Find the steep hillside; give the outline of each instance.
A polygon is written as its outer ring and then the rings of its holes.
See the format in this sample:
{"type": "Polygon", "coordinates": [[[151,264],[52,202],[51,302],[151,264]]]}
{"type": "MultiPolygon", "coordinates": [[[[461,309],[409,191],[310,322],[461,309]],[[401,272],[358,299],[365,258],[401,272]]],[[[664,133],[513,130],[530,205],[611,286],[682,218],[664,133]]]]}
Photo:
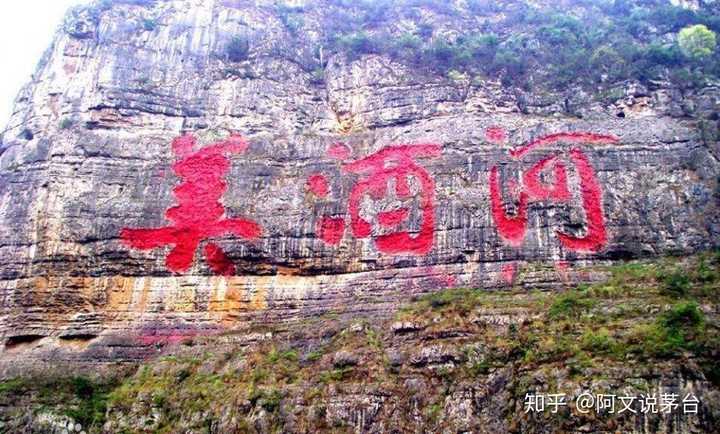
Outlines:
{"type": "Polygon", "coordinates": [[[5,428],[12,432],[61,432],[63,426],[80,424],[86,432],[214,432],[218,433],[277,432],[506,432],[529,433],[572,432],[636,432],[641,433],[716,432],[720,420],[718,291],[720,287],[720,253],[685,258],[590,269],[607,277],[602,283],[556,292],[461,289],[446,290],[403,304],[394,318],[381,322],[364,319],[344,321],[332,314],[274,327],[256,323],[252,342],[231,333],[221,337],[189,339],[167,348],[162,355],[147,363],[118,370],[112,375],[71,376],[64,373],[13,378],[0,383],[0,401],[5,428]],[[526,395],[544,395],[566,393],[566,404],[553,414],[550,406],[541,412],[529,411],[526,395]],[[585,393],[613,395],[618,402],[611,407],[577,407],[577,399],[585,393]],[[643,410],[642,399],[657,399],[655,410],[643,410]],[[674,396],[675,407],[661,406],[663,396],[674,396]],[[633,397],[624,411],[619,397],[633,397]],[[691,397],[698,398],[697,412],[693,412],[691,397]]]}

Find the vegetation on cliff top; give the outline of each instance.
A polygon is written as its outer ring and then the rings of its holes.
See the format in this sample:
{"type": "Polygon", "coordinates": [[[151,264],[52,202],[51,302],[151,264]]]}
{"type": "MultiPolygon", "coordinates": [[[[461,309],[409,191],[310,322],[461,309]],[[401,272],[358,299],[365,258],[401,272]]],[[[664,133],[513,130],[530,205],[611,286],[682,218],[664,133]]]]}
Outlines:
{"type": "MultiPolygon", "coordinates": [[[[659,81],[670,82],[682,87],[700,87],[720,78],[720,60],[716,48],[716,35],[720,30],[720,9],[715,3],[701,2],[698,9],[678,6],[667,0],[624,0],[508,1],[471,0],[462,3],[436,0],[310,0],[302,4],[280,0],[266,7],[288,31],[288,47],[273,46],[271,54],[292,58],[314,74],[316,84],[321,82],[324,69],[334,54],[353,60],[367,54],[382,54],[430,74],[473,80],[500,79],[506,85],[521,87],[528,91],[565,89],[569,86],[579,86],[596,90],[630,79],[648,84],[659,81]],[[314,55],[311,59],[298,46],[312,44],[314,55]]],[[[234,62],[252,59],[253,48],[267,45],[252,38],[256,31],[248,28],[246,34],[230,34],[219,57],[234,62]]],[[[116,5],[132,5],[150,8],[159,3],[152,0],[98,0],[91,9],[96,18],[116,5]]],[[[158,23],[149,14],[138,26],[139,31],[153,31],[158,23]]],[[[246,8],[242,2],[226,0],[222,4],[229,7],[246,8]]]]}
{"type": "Polygon", "coordinates": [[[326,30],[320,44],[326,53],[340,53],[351,59],[370,53],[386,54],[399,61],[445,75],[453,73],[482,78],[501,78],[505,84],[531,89],[538,86],[559,89],[572,85],[593,86],[630,79],[644,81],[669,80],[683,86],[702,85],[706,80],[720,77],[720,60],[715,51],[715,35],[720,29],[720,11],[710,5],[694,10],[671,4],[668,0],[581,0],[558,2],[491,1],[470,0],[464,6],[438,0],[365,0],[361,1],[330,0],[322,2],[311,2],[305,7],[291,7],[282,2],[277,3],[276,12],[292,34],[302,32],[302,14],[314,11],[320,3],[324,5],[323,26],[326,30]]]}
{"type": "MultiPolygon", "coordinates": [[[[187,342],[168,355],[148,362],[122,381],[71,379],[11,379],[0,383],[0,401],[7,403],[31,395],[35,411],[69,415],[91,431],[99,431],[108,418],[115,432],[137,432],[139,420],[148,432],[175,432],[181,429],[203,430],[234,418],[241,431],[287,431],[292,418],[293,429],[345,431],[348,422],[327,407],[335,398],[374,391],[409,413],[412,405],[420,405],[427,430],[446,428],[445,400],[469,384],[477,384],[503,373],[509,376],[507,407],[502,414],[517,430],[525,430],[521,398],[530,390],[552,392],[561,378],[565,389],[591,384],[601,388],[609,377],[629,388],[650,387],[651,379],[675,369],[720,388],[720,372],[716,362],[720,348],[720,331],[715,306],[720,286],[720,252],[683,259],[668,259],[652,262],[633,262],[600,270],[609,274],[606,282],[555,292],[451,289],[424,296],[402,308],[395,319],[382,324],[357,323],[349,325],[328,314],[311,324],[298,324],[273,338],[249,347],[216,346],[212,340],[187,342]],[[411,379],[421,379],[427,387],[420,394],[408,388],[411,379]]],[[[588,421],[586,415],[572,414],[543,415],[541,422],[562,430],[588,421]]],[[[606,429],[625,420],[591,421],[606,429]]]]}

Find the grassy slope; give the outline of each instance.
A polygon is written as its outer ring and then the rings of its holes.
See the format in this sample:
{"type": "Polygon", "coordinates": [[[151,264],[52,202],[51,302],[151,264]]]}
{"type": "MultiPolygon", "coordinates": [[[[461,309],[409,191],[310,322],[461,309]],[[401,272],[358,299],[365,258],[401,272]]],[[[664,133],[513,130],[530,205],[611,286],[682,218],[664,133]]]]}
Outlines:
{"type": "MultiPolygon", "coordinates": [[[[502,413],[510,428],[526,431],[532,422],[522,412],[522,398],[528,390],[565,391],[584,386],[640,389],[649,386],[631,382],[630,378],[651,378],[684,367],[700,380],[707,379],[716,390],[720,383],[720,370],[716,363],[720,350],[720,333],[717,315],[720,257],[719,252],[682,259],[671,258],[650,262],[634,262],[608,268],[610,278],[604,283],[561,292],[446,290],[415,301],[399,310],[395,323],[403,323],[406,331],[391,330],[391,323],[346,325],[326,316],[250,347],[214,351],[211,342],[181,346],[174,354],[150,361],[125,378],[97,381],[82,377],[30,379],[17,378],[0,382],[0,403],[25,403],[4,411],[6,421],[14,412],[48,412],[67,415],[96,432],[104,424],[109,406],[115,430],[136,431],[141,425],[151,432],[176,432],[180,426],[198,430],[234,416],[243,430],[257,429],[256,420],[245,417],[263,412],[270,429],[346,431],[345,422],[328,415],[327,403],[334,398],[361,393],[382,394],[409,415],[413,405],[419,405],[424,427],[435,431],[453,424],[445,405],[447,397],[502,371],[512,372],[506,405],[502,413]],[[420,396],[408,387],[406,379],[419,378],[428,386],[420,396]],[[421,353],[420,348],[434,346],[434,352],[421,353]]],[[[582,423],[608,423],[607,430],[628,421],[613,419],[604,422],[564,413],[540,422],[567,429],[582,423]]]]}

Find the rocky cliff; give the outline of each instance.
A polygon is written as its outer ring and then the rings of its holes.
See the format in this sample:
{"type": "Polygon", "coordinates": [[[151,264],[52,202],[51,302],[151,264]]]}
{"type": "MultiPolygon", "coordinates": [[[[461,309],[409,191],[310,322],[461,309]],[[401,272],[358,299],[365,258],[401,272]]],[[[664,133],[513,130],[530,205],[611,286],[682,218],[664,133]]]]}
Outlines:
{"type": "MultiPolygon", "coordinates": [[[[444,288],[555,288],[604,278],[591,267],[625,259],[692,253],[720,245],[717,120],[720,90],[712,79],[691,87],[669,79],[606,81],[592,89],[585,84],[529,89],[509,80],[509,67],[494,75],[459,71],[442,74],[398,56],[370,49],[351,56],[329,43],[330,24],[353,8],[340,2],[279,4],[267,1],[192,0],[142,1],[122,0],[71,10],[29,84],[22,90],[0,146],[0,332],[4,341],[0,363],[6,375],[63,362],[82,365],[139,361],[187,338],[232,334],[240,342],[255,342],[257,325],[300,324],[323,315],[378,321],[392,315],[401,301],[444,288]]],[[[524,30],[503,21],[521,2],[502,2],[482,14],[470,9],[471,1],[452,4],[453,14],[428,2],[399,2],[388,7],[367,31],[395,38],[416,30],[431,40],[484,31],[493,26],[505,37],[524,30]]]]}

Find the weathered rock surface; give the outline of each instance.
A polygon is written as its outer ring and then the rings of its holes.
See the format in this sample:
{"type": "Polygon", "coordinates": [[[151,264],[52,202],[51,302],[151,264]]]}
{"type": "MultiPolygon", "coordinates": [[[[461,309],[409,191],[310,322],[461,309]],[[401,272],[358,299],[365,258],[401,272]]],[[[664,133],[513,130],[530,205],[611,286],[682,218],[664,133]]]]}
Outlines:
{"type": "Polygon", "coordinates": [[[601,268],[608,279],[580,290],[554,291],[490,291],[466,289],[445,290],[402,305],[395,319],[348,322],[332,314],[259,328],[252,343],[246,334],[228,334],[218,337],[201,337],[165,347],[161,355],[134,366],[126,364],[118,382],[105,373],[78,382],[85,389],[78,389],[63,371],[48,370],[31,377],[0,382],[0,426],[9,432],[58,432],[78,424],[89,433],[150,432],[266,433],[273,432],[454,433],[458,432],[539,433],[564,432],[715,433],[720,414],[717,360],[720,349],[717,292],[720,287],[720,253],[601,268]],[[669,295],[664,276],[679,271],[688,277],[683,300],[669,295]],[[99,400],[108,411],[97,415],[80,410],[99,400]],[[670,328],[684,337],[678,341],[665,334],[670,328]]]}
{"type": "MultiPolygon", "coordinates": [[[[369,55],[353,61],[333,55],[324,71],[324,84],[314,79],[312,46],[319,38],[318,20],[307,14],[301,34],[291,36],[267,1],[172,0],[155,2],[120,2],[108,10],[78,9],[70,14],[31,81],[20,94],[0,147],[0,331],[4,341],[0,362],[5,372],[34,363],[128,361],[154,354],[161,345],[190,337],[243,328],[248,321],[275,323],[336,313],[349,317],[384,316],[409,296],[451,286],[490,288],[512,285],[551,287],[567,282],[598,280],[592,272],[575,273],[574,265],[705,249],[720,244],[717,121],[720,92],[716,86],[693,91],[665,87],[643,88],[634,83],[620,84],[617,102],[604,106],[575,88],[562,95],[533,95],[490,81],[473,83],[427,76],[382,56],[369,55]],[[158,228],[172,225],[164,213],[179,202],[172,190],[183,182],[172,169],[177,159],[170,142],[185,132],[195,134],[202,147],[239,132],[250,144],[246,151],[232,157],[221,202],[227,218],[246,218],[260,225],[263,233],[255,240],[232,235],[213,237],[234,267],[233,276],[215,275],[203,255],[204,239],[189,270],[178,273],[167,267],[168,245],[151,250],[136,250],[120,239],[124,228],[158,228]],[[352,152],[345,162],[371,156],[392,145],[437,144],[438,154],[416,159],[407,195],[399,194],[395,178],[388,183],[395,193],[362,195],[360,216],[371,223],[371,234],[363,239],[349,224],[353,190],[363,180],[327,151],[341,141],[352,152]],[[491,209],[491,168],[499,167],[503,209],[518,212],[522,175],[549,152],[566,162],[569,200],[531,200],[525,235],[518,244],[503,239],[491,209]],[[586,156],[599,186],[605,240],[590,252],[566,247],[555,232],[582,237],[590,231],[585,178],[570,156],[576,147],[586,156]],[[614,138],[604,142],[562,140],[517,160],[509,151],[554,133],[582,133],[614,138]],[[378,246],[380,236],[407,230],[416,241],[432,216],[430,241],[409,254],[378,246]],[[247,61],[229,62],[224,50],[235,34],[250,35],[250,53],[247,61]],[[321,239],[322,217],[338,217],[348,224],[337,244],[321,239]],[[377,214],[406,206],[411,212],[396,228],[381,224],[377,214]],[[313,174],[328,182],[327,196],[307,187],[313,174]],[[426,173],[434,184],[432,189],[423,189],[419,174],[426,173]],[[433,195],[431,213],[420,212],[428,193],[433,195]],[[152,18],[152,30],[142,23],[152,18]]],[[[441,352],[411,356],[412,363],[439,363],[450,357],[441,352]]],[[[542,175],[543,185],[555,178],[542,175]]]]}

